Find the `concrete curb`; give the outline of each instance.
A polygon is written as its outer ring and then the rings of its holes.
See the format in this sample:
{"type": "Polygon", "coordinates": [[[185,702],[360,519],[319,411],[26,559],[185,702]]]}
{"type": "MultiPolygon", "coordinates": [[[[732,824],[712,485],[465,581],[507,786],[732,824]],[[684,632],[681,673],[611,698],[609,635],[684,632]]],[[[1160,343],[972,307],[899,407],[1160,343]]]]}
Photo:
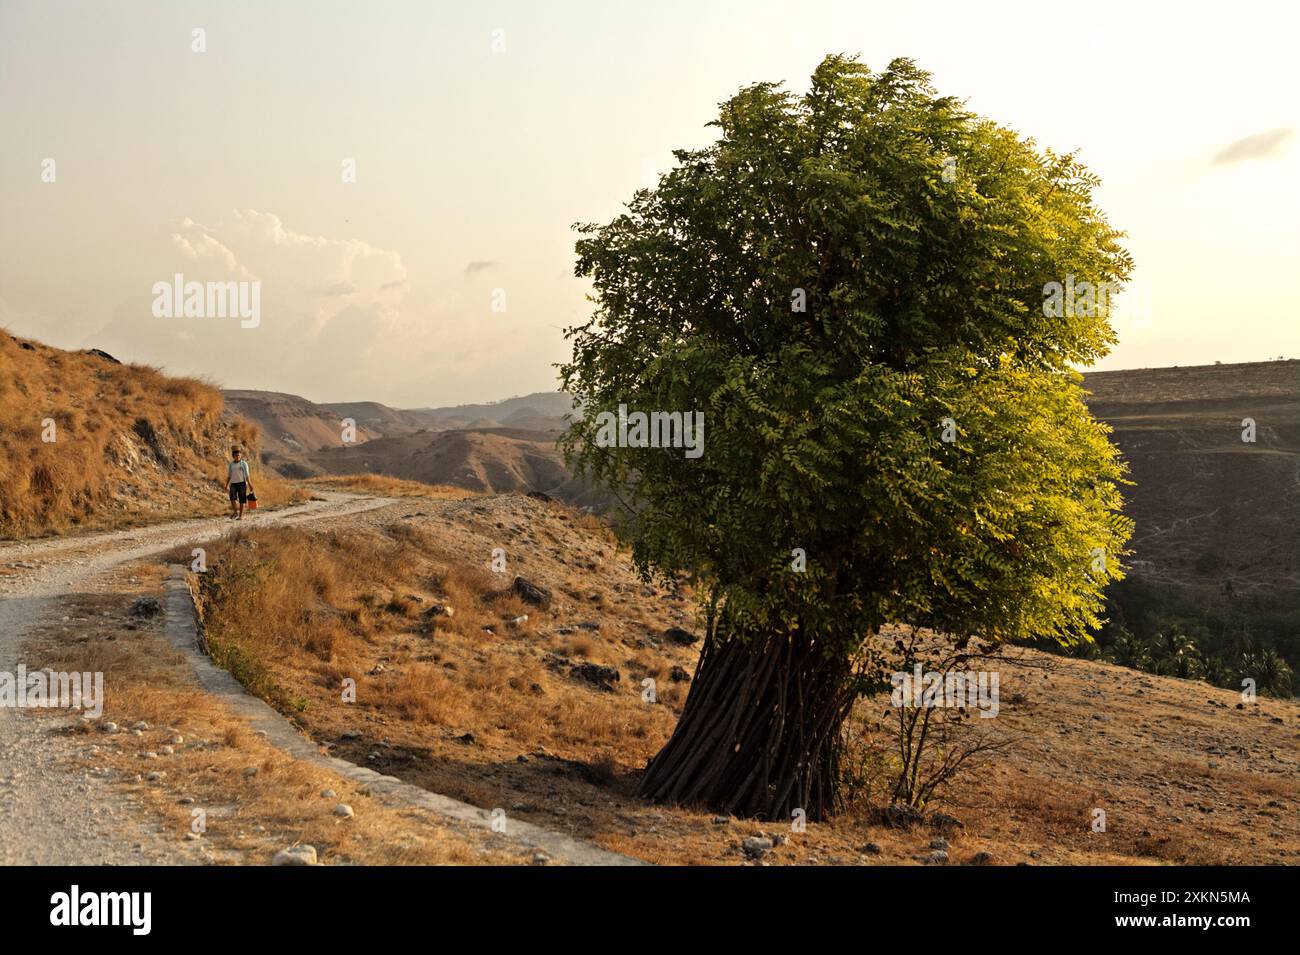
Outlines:
{"type": "MultiPolygon", "coordinates": [[[[170,643],[186,655],[203,689],[224,701],[274,746],[300,760],[311,762],[368,787],[371,792],[405,804],[421,807],[454,821],[491,832],[492,817],[488,811],[418,787],[319,751],[317,745],[297,731],[287,720],[265,702],[248,694],[231,674],[215,665],[201,650],[198,616],[185,566],[172,563],[165,585],[165,634],[170,643]]],[[[520,821],[509,819],[506,832],[495,834],[523,847],[544,851],[553,861],[573,865],[618,866],[648,865],[644,861],[612,852],[563,834],[520,821]]]]}

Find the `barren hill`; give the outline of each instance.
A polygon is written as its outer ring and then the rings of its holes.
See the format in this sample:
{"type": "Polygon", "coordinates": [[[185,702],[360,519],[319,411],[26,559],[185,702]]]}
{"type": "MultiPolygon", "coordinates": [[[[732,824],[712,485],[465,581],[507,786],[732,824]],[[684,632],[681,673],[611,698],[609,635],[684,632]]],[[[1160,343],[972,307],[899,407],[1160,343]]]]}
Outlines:
{"type": "Polygon", "coordinates": [[[482,428],[512,428],[536,431],[563,431],[567,426],[565,419],[573,410],[573,399],[568,395],[558,392],[540,392],[486,404],[475,404],[441,408],[426,409],[425,413],[432,417],[439,427],[447,429],[482,428]]]}
{"type": "MultiPolygon", "coordinates": [[[[14,538],[61,532],[71,528],[104,527],[190,514],[219,513],[224,505],[221,487],[228,447],[236,441],[256,452],[257,427],[225,411],[220,390],[198,379],[170,377],[151,367],[124,363],[100,351],[66,351],[0,332],[0,538],[14,538]]],[[[263,501],[275,500],[284,489],[259,475],[254,478],[263,501]]]]}
{"type": "Polygon", "coordinates": [[[428,431],[508,428],[544,432],[560,432],[567,426],[564,418],[572,409],[572,399],[567,395],[556,392],[544,392],[509,398],[497,402],[437,408],[396,409],[373,401],[329,403],[320,406],[340,416],[351,417],[377,436],[399,436],[422,430],[428,431]]]}
{"type": "Polygon", "coordinates": [[[311,462],[323,472],[333,474],[371,473],[437,485],[447,485],[483,492],[539,491],[578,506],[604,506],[608,498],[593,492],[587,484],[570,475],[555,444],[556,435],[528,430],[500,428],[427,432],[375,439],[361,446],[321,451],[311,456],[311,462]]]}
{"type": "Polygon", "coordinates": [[[435,483],[450,483],[467,489],[499,491],[557,489],[569,501],[582,503],[582,485],[555,476],[555,465],[560,459],[553,445],[566,426],[564,415],[572,409],[572,399],[560,393],[539,393],[492,403],[439,408],[398,409],[373,401],[315,403],[295,395],[264,391],[226,390],[227,405],[258,425],[265,436],[262,459],[287,477],[300,478],[326,473],[375,473],[435,483]],[[354,445],[350,448],[342,442],[343,424],[349,418],[356,426],[354,445]],[[366,444],[382,438],[389,442],[357,455],[355,445],[366,444]],[[440,432],[465,432],[461,438],[440,439],[440,432]]]}
{"type": "Polygon", "coordinates": [[[422,430],[436,430],[441,427],[436,415],[421,409],[396,409],[372,400],[357,402],[327,403],[316,406],[332,414],[335,420],[349,418],[357,422],[359,428],[364,428],[372,437],[395,436],[422,430]]]}
{"type": "MultiPolygon", "coordinates": [[[[292,394],[252,390],[225,390],[224,395],[227,407],[258,425],[263,435],[263,451],[277,461],[301,459],[306,453],[343,444],[343,416],[326,407],[292,394]]],[[[378,435],[357,422],[356,441],[362,443],[378,435]]]]}
{"type": "Polygon", "coordinates": [[[1237,592],[1292,598],[1298,590],[1297,552],[1300,547],[1300,362],[1290,361],[1090,373],[1086,377],[1092,412],[1112,426],[1115,440],[1129,464],[1133,486],[1125,489],[1128,512],[1135,522],[1133,570],[1136,575],[1153,580],[1221,589],[1229,579],[1237,592]],[[1248,421],[1254,421],[1254,441],[1243,440],[1248,421]]]}

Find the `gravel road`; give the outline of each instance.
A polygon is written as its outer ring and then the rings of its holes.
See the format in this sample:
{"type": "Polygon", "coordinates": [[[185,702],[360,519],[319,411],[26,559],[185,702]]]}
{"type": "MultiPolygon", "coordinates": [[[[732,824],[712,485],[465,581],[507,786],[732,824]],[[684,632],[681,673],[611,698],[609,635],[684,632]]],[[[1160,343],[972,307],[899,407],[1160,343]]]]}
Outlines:
{"type": "MultiPolygon", "coordinates": [[[[0,706],[0,864],[55,865],[92,864],[189,864],[202,861],[194,848],[165,837],[138,818],[129,802],[111,789],[109,781],[73,764],[82,747],[75,737],[61,731],[74,720],[33,718],[12,707],[0,706]]],[[[258,514],[237,525],[226,518],[188,520],[99,534],[43,540],[0,543],[0,670],[13,674],[23,658],[24,637],[32,628],[59,615],[65,595],[97,591],[97,579],[120,564],[181,545],[198,544],[221,536],[233,527],[263,526],[332,519],[388,506],[393,500],[323,492],[321,500],[276,512],[258,514]]]]}

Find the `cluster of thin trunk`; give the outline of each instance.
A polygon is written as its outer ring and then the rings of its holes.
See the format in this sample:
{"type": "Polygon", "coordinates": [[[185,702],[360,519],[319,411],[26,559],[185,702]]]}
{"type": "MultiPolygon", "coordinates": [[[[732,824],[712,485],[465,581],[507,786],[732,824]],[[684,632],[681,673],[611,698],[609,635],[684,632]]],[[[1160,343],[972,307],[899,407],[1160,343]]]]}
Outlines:
{"type": "MultiPolygon", "coordinates": [[[[695,678],[673,735],[645,770],[637,794],[652,801],[700,807],[743,817],[788,820],[800,809],[810,821],[826,819],[841,808],[840,776],[844,726],[862,686],[857,664],[800,631],[736,634],[721,632],[712,618],[695,678]]],[[[1009,744],[1012,740],[965,725],[969,714],[959,709],[906,705],[897,708],[894,732],[897,759],[890,773],[888,799],[919,810],[964,767],[1009,744]]],[[[928,665],[945,675],[965,669],[971,658],[998,659],[994,654],[969,652],[963,648],[939,653],[928,665]]],[[[908,669],[922,657],[915,627],[909,642],[897,644],[908,669]]]]}
{"type": "Polygon", "coordinates": [[[739,816],[789,820],[796,810],[802,810],[810,822],[829,817],[837,808],[842,726],[854,702],[852,664],[800,631],[721,636],[711,626],[682,715],[670,740],[652,761],[640,783],[638,794],[653,801],[702,806],[739,816]]]}

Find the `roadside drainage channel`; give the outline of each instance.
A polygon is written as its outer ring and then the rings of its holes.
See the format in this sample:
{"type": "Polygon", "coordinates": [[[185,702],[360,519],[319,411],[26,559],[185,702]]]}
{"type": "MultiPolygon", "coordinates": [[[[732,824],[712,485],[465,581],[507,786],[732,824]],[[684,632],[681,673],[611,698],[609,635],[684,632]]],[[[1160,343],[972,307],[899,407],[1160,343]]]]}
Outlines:
{"type": "MultiPolygon", "coordinates": [[[[272,745],[296,758],[327,768],[368,788],[373,793],[428,810],[455,821],[492,832],[491,812],[423,789],[350,762],[320,752],[316,745],[267,703],[247,693],[241,684],[227,671],[215,665],[200,648],[197,611],[187,578],[187,567],[171,563],[165,586],[165,633],[169,641],[187,657],[203,689],[227,703],[272,745]]],[[[545,852],[553,861],[572,865],[615,866],[648,865],[644,861],[615,853],[557,832],[520,821],[509,820],[506,833],[495,833],[521,846],[545,852]]]]}

